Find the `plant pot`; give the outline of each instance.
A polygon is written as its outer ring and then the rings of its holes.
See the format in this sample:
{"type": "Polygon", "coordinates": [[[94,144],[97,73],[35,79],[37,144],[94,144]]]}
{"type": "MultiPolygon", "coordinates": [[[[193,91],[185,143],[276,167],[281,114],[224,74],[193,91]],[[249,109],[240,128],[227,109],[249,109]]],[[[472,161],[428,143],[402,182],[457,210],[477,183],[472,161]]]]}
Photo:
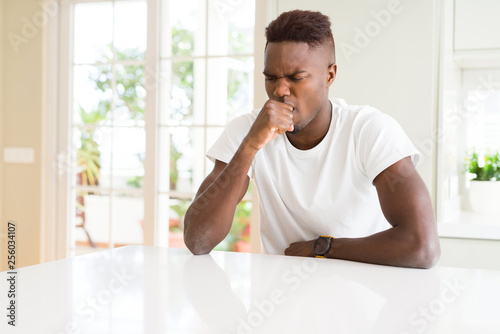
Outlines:
{"type": "Polygon", "coordinates": [[[473,211],[477,213],[500,214],[500,181],[470,181],[469,200],[470,206],[473,211]]]}
{"type": "Polygon", "coordinates": [[[251,253],[251,245],[249,242],[243,241],[239,241],[235,243],[234,247],[234,251],[237,252],[251,253]]]}

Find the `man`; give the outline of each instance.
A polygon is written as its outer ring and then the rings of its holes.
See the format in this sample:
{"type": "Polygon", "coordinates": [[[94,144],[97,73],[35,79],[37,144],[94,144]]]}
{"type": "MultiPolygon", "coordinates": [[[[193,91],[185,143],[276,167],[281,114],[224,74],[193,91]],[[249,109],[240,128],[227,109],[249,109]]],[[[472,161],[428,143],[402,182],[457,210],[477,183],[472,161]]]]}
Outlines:
{"type": "Polygon", "coordinates": [[[254,177],[260,200],[259,205],[262,245],[266,253],[332,258],[396,266],[427,268],[434,266],[440,256],[440,250],[433,210],[428,192],[415,167],[420,155],[399,125],[390,117],[368,106],[349,106],[342,99],[328,99],[328,91],[336,76],[335,49],[329,18],[318,12],[296,10],[282,14],[266,28],[266,43],[264,64],[265,86],[269,99],[261,109],[233,120],[207,154],[215,163],[214,169],[205,179],[185,217],[185,244],[195,254],[207,254],[225,237],[230,230],[236,206],[243,197],[248,187],[250,177],[254,177]]]}

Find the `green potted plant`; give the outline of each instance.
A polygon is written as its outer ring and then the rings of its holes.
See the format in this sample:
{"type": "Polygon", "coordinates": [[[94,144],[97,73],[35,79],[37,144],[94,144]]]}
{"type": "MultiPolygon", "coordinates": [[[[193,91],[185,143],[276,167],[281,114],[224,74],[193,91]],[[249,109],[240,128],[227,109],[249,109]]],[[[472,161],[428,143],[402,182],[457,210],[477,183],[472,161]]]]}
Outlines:
{"type": "Polygon", "coordinates": [[[479,154],[474,148],[466,157],[466,171],[473,177],[470,181],[469,196],[469,203],[472,210],[478,213],[500,213],[500,160],[499,151],[494,152],[488,151],[484,154],[479,154]]]}

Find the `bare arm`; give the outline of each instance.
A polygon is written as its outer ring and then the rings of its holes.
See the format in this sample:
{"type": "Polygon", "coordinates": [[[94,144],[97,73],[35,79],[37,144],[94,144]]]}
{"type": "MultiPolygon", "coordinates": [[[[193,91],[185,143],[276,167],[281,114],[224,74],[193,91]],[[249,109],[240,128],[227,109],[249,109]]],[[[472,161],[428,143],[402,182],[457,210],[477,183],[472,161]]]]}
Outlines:
{"type": "Polygon", "coordinates": [[[248,167],[245,169],[244,165],[250,166],[251,161],[247,164],[240,162],[240,158],[245,158],[244,152],[237,152],[230,163],[226,164],[217,160],[213,170],[202,183],[192,204],[186,213],[185,220],[184,239],[187,247],[195,254],[204,254],[208,253],[219,243],[225,238],[231,227],[236,207],[243,197],[248,187],[249,179],[247,175],[248,167]]]}
{"type": "MultiPolygon", "coordinates": [[[[434,214],[429,194],[423,181],[413,166],[410,157],[406,157],[389,167],[378,175],[374,181],[378,194],[381,207],[386,218],[392,226],[392,228],[364,238],[340,238],[332,240],[332,246],[326,257],[395,266],[422,268],[429,268],[435,265],[440,255],[440,248],[434,214]]],[[[315,240],[293,243],[285,251],[285,255],[314,256],[313,245],[315,240]]]]}
{"type": "Polygon", "coordinates": [[[227,236],[231,227],[236,207],[243,197],[248,187],[249,179],[247,173],[257,152],[280,134],[292,129],[292,116],[293,108],[286,104],[270,100],[266,103],[243,141],[228,165],[217,160],[213,170],[202,183],[193,202],[186,213],[185,219],[184,238],[185,244],[193,254],[207,254],[227,236]]]}

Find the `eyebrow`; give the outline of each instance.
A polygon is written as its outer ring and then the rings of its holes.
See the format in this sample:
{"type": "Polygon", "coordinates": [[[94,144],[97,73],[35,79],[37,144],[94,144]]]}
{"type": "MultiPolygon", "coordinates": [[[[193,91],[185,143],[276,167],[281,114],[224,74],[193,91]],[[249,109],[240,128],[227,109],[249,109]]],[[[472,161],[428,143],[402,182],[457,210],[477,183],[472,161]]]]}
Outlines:
{"type": "MultiPolygon", "coordinates": [[[[299,70],[301,71],[297,71],[291,74],[284,75],[283,77],[292,77],[299,74],[306,73],[308,72],[304,70],[299,70]]],[[[264,69],[263,73],[265,76],[272,77],[278,77],[275,75],[271,75],[273,74],[266,73],[266,72],[264,69]]]]}

